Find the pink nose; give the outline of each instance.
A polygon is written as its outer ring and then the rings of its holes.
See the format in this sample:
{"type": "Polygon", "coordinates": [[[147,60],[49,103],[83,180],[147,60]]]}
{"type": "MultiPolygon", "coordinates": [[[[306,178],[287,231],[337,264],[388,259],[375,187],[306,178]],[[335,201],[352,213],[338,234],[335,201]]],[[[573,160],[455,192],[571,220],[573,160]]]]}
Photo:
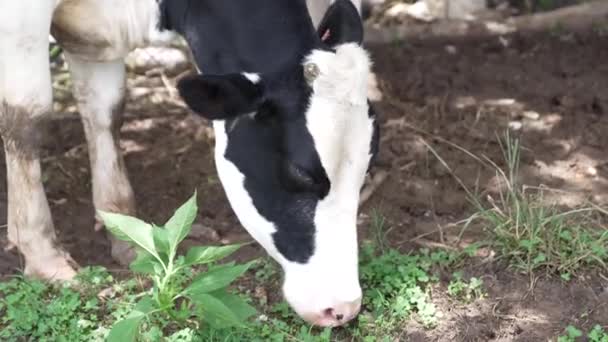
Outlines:
{"type": "Polygon", "coordinates": [[[305,320],[314,325],[324,327],[334,327],[343,325],[356,317],[360,310],[361,306],[361,299],[354,300],[356,301],[339,303],[329,308],[324,309],[322,312],[302,316],[305,320]]]}

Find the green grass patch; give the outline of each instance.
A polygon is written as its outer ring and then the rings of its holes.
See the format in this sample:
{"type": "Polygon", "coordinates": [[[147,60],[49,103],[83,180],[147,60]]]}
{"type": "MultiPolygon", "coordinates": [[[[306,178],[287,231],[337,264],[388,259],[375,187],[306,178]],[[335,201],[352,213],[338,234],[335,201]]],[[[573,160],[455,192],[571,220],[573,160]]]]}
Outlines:
{"type": "Polygon", "coordinates": [[[492,164],[495,168],[496,174],[503,184],[496,198],[488,196],[488,205],[484,205],[479,199],[474,200],[478,212],[476,216],[483,221],[491,235],[491,243],[499,254],[508,260],[513,267],[528,273],[541,269],[558,274],[566,281],[580,269],[598,268],[607,269],[608,255],[608,230],[601,222],[602,210],[594,205],[572,209],[562,208],[545,200],[546,193],[556,191],[540,187],[532,188],[521,185],[518,181],[521,147],[518,139],[514,139],[507,133],[504,139],[500,141],[507,167],[505,171],[492,164]]]}
{"type": "MultiPolygon", "coordinates": [[[[136,341],[218,341],[250,341],[254,342],[271,341],[277,342],[286,341],[340,341],[344,340],[379,341],[392,341],[402,333],[410,321],[414,320],[430,329],[437,325],[442,317],[433,303],[433,291],[437,291],[439,271],[455,268],[466,256],[442,251],[423,250],[415,254],[403,254],[393,249],[387,249],[383,254],[371,242],[362,247],[361,268],[361,278],[365,299],[363,311],[357,319],[343,328],[329,329],[313,328],[295,315],[290,307],[283,301],[276,303],[256,303],[246,298],[242,300],[259,309],[257,314],[242,324],[230,328],[208,324],[192,310],[185,320],[179,316],[184,304],[178,301],[173,305],[149,315],[136,325],[136,341]]],[[[145,277],[137,276],[124,281],[118,281],[102,268],[84,270],[79,276],[79,283],[71,285],[55,285],[17,277],[0,285],[0,340],[7,341],[34,340],[70,341],[106,341],[117,325],[131,318],[143,299],[150,296],[154,301],[155,285],[145,277]]],[[[256,264],[246,275],[264,283],[275,282],[280,273],[275,263],[270,260],[256,264]]],[[[469,292],[474,297],[479,289],[472,279],[466,281],[460,277],[457,282],[462,288],[453,292],[458,299],[466,298],[469,292]]],[[[196,270],[183,279],[192,279],[207,273],[196,270]]]]}
{"type": "Polygon", "coordinates": [[[521,148],[519,139],[513,137],[507,132],[503,138],[498,140],[501,146],[506,167],[502,168],[487,157],[479,157],[460,147],[459,149],[496,173],[499,185],[497,194],[483,194],[473,191],[456,176],[448,165],[430,145],[426,144],[429,149],[463,188],[466,192],[475,212],[466,223],[480,222],[489,234],[487,244],[497,252],[498,258],[506,260],[513,268],[529,274],[538,271],[544,271],[561,276],[563,280],[568,280],[582,270],[599,269],[608,270],[608,229],[604,223],[607,211],[593,204],[574,208],[565,208],[549,201],[549,194],[555,195],[566,194],[559,190],[542,187],[531,187],[519,183],[520,156],[521,148]]]}
{"type": "MultiPolygon", "coordinates": [[[[358,318],[343,328],[329,329],[313,328],[298,317],[284,301],[268,304],[264,299],[255,304],[249,297],[232,293],[230,284],[240,276],[256,278],[254,282],[277,290],[280,274],[277,264],[270,260],[242,265],[231,263],[218,265],[217,261],[237,250],[239,246],[207,247],[194,247],[182,255],[177,254],[178,247],[189,231],[197,210],[194,196],[178,210],[161,228],[132,217],[101,213],[108,229],[118,237],[137,246],[138,258],[129,266],[135,274],[127,280],[118,281],[103,268],[84,269],[78,276],[78,282],[62,285],[46,283],[17,277],[0,285],[0,341],[39,340],[70,341],[250,341],[254,342],[271,341],[391,341],[400,336],[408,323],[413,320],[430,329],[437,325],[441,316],[433,302],[433,292],[437,287],[440,272],[459,267],[469,250],[460,253],[425,250],[412,254],[404,254],[388,246],[386,239],[386,223],[379,211],[373,214],[373,240],[362,245],[360,260],[360,276],[364,294],[363,310],[358,318]]],[[[472,278],[467,281],[458,276],[447,290],[461,301],[480,296],[481,286],[472,278]]]]}
{"type": "Polygon", "coordinates": [[[45,340],[56,341],[104,341],[110,330],[110,326],[115,320],[124,318],[128,313],[128,307],[134,303],[137,298],[136,293],[142,289],[138,280],[134,278],[127,281],[117,282],[103,267],[84,268],[76,277],[77,283],[61,285],[26,279],[20,276],[0,284],[0,341],[21,341],[26,340],[41,341],[45,340]],[[108,299],[100,294],[104,288],[111,295],[108,299]],[[113,298],[120,298],[119,302],[113,298]]]}
{"type": "Polygon", "coordinates": [[[466,303],[469,303],[477,299],[480,299],[484,297],[483,282],[480,278],[472,277],[467,281],[465,280],[461,272],[457,272],[453,274],[453,279],[448,285],[447,292],[450,297],[460,300],[466,303]]]}
{"type": "Polygon", "coordinates": [[[557,342],[573,342],[585,340],[591,342],[608,342],[608,333],[603,327],[599,325],[595,325],[592,329],[585,334],[583,331],[574,326],[570,325],[564,330],[564,333],[557,338],[557,342]],[[586,337],[586,339],[583,338],[586,337]]]}

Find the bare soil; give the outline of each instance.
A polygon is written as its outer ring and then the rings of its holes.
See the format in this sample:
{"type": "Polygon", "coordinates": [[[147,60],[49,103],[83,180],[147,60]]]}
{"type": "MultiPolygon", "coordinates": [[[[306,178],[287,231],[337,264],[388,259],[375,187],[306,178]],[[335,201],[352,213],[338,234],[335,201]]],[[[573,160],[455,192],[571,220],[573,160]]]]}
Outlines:
{"type": "MultiPolygon", "coordinates": [[[[424,40],[370,46],[383,98],[377,105],[383,121],[380,169],[389,170],[389,176],[363,207],[360,220],[363,238],[370,236],[369,225],[372,209],[386,215],[389,244],[406,252],[425,247],[461,245],[485,239],[480,229],[465,232],[465,238],[457,241],[458,227],[451,224],[469,216],[472,209],[454,174],[468,186],[491,192],[495,186],[495,173],[459,149],[487,157],[504,166],[497,135],[509,128],[523,140],[522,181],[530,185],[542,185],[566,191],[555,196],[563,205],[576,206],[589,199],[603,205],[608,201],[608,47],[605,37],[590,33],[573,35],[553,34],[460,40],[424,40]],[[433,147],[453,170],[452,174],[430,153],[425,143],[433,147]]],[[[213,137],[207,123],[189,114],[157,76],[130,75],[131,94],[122,131],[121,144],[137,199],[140,218],[161,223],[197,188],[200,210],[196,227],[188,243],[203,244],[250,240],[232,213],[216,175],[212,151],[213,137]],[[141,88],[155,88],[155,93],[142,95],[141,88]]],[[[435,330],[426,330],[411,321],[403,330],[402,341],[545,341],[558,335],[570,323],[586,329],[596,324],[608,325],[608,279],[595,271],[568,283],[542,275],[532,278],[518,274],[499,263],[474,262],[466,267],[467,274],[482,277],[488,296],[470,305],[459,305],[436,293],[434,300],[444,316],[435,330]]],[[[124,270],[112,261],[108,241],[103,232],[94,232],[89,165],[83,130],[68,95],[58,106],[60,112],[52,122],[43,150],[44,180],[60,241],[81,265],[103,265],[117,272],[124,270]]],[[[18,273],[22,263],[16,251],[0,251],[0,274],[4,277],[18,273]]],[[[3,164],[0,171],[0,226],[6,223],[6,172],[3,164]]],[[[257,245],[251,244],[238,257],[245,259],[264,254],[257,245]]],[[[6,243],[6,230],[0,231],[0,244],[6,243]]]]}

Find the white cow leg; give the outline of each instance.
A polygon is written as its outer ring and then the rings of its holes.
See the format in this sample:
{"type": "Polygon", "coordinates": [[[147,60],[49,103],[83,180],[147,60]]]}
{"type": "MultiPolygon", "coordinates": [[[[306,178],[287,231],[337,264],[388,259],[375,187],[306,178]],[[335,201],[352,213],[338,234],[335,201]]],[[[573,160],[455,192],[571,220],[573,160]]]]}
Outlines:
{"type": "MultiPolygon", "coordinates": [[[[122,60],[107,62],[94,62],[84,61],[66,52],[66,58],[69,64],[74,86],[74,93],[77,100],[88,144],[92,176],[93,200],[96,210],[132,215],[136,212],[133,192],[119,145],[119,134],[125,102],[125,67],[122,60]]],[[[112,255],[115,259],[123,264],[128,264],[134,258],[134,250],[124,242],[111,237],[112,243],[112,255]]]]}
{"type": "Polygon", "coordinates": [[[8,190],[8,239],[11,245],[16,246],[25,258],[25,275],[52,280],[70,280],[75,274],[75,265],[69,255],[57,245],[56,236],[50,210],[42,182],[39,149],[42,121],[52,110],[52,92],[49,67],[48,39],[51,16],[55,2],[46,0],[3,1],[0,5],[0,31],[2,35],[0,42],[0,120],[0,131],[4,144],[6,159],[8,190]]]}

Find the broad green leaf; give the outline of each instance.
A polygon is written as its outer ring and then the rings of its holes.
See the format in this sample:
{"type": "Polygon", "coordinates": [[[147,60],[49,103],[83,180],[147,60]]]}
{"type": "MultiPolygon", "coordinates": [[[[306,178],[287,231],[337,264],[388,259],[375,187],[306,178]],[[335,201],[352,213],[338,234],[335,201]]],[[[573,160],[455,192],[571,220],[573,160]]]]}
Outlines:
{"type": "Polygon", "coordinates": [[[250,305],[243,299],[237,295],[224,292],[226,291],[218,291],[211,294],[229,308],[237,317],[240,321],[244,322],[251,317],[256,314],[256,309],[250,305]]]}
{"type": "Polygon", "coordinates": [[[146,251],[157,258],[160,258],[155,247],[152,229],[151,225],[133,217],[118,214],[103,212],[100,211],[99,213],[109,231],[119,239],[129,242],[133,242],[146,251]]]}
{"type": "Polygon", "coordinates": [[[185,259],[185,265],[189,266],[192,265],[199,265],[204,264],[222,259],[230,255],[239,249],[243,245],[228,245],[226,246],[221,246],[217,247],[213,246],[203,247],[194,247],[188,250],[185,259]]]}
{"type": "Polygon", "coordinates": [[[151,296],[148,295],[141,298],[135,306],[134,310],[127,316],[127,318],[114,324],[107,338],[107,342],[123,342],[136,341],[141,323],[146,316],[154,310],[156,309],[155,302],[151,296]]]}
{"type": "Polygon", "coordinates": [[[567,325],[566,331],[569,337],[576,338],[580,337],[583,335],[582,331],[575,327],[571,325],[569,325],[568,327],[567,325]]]}
{"type": "Polygon", "coordinates": [[[153,226],[152,229],[153,236],[155,247],[163,263],[166,265],[168,264],[172,254],[170,248],[168,240],[168,234],[166,230],[162,228],[157,226],[153,226]]]}
{"type": "Polygon", "coordinates": [[[219,267],[211,271],[202,274],[196,277],[191,284],[185,291],[186,293],[190,294],[209,293],[226,287],[237,278],[247,271],[251,263],[242,265],[232,266],[233,265],[227,266],[219,267]]]}
{"type": "Polygon", "coordinates": [[[147,295],[146,295],[139,300],[135,306],[135,311],[138,312],[142,313],[146,315],[156,309],[156,303],[152,297],[153,296],[147,295]]]}
{"type": "Polygon", "coordinates": [[[174,253],[177,249],[178,244],[189,234],[192,225],[196,217],[198,208],[197,207],[197,193],[195,193],[188,201],[175,211],[174,215],[166,222],[165,227],[167,232],[168,244],[172,253],[174,253]]]}
{"type": "Polygon", "coordinates": [[[137,311],[133,311],[127,318],[114,324],[107,338],[107,342],[135,342],[137,338],[140,326],[142,321],[146,316],[143,312],[137,311]]]}
{"type": "Polygon", "coordinates": [[[154,242],[156,249],[159,253],[163,253],[168,255],[170,251],[170,248],[168,238],[168,232],[164,229],[160,227],[153,226],[153,231],[152,229],[154,242]]]}
{"type": "Polygon", "coordinates": [[[217,298],[209,294],[199,293],[198,294],[189,296],[200,308],[202,312],[202,319],[211,325],[217,328],[226,328],[224,327],[243,325],[239,318],[230,308],[217,298]]]}
{"type": "Polygon", "coordinates": [[[136,259],[130,264],[130,269],[135,272],[147,274],[155,274],[155,265],[162,267],[158,261],[151,255],[145,251],[141,250],[138,250],[136,259]]]}
{"type": "Polygon", "coordinates": [[[540,253],[533,259],[532,263],[535,265],[541,264],[542,263],[546,261],[546,255],[542,253],[540,253]]]}

